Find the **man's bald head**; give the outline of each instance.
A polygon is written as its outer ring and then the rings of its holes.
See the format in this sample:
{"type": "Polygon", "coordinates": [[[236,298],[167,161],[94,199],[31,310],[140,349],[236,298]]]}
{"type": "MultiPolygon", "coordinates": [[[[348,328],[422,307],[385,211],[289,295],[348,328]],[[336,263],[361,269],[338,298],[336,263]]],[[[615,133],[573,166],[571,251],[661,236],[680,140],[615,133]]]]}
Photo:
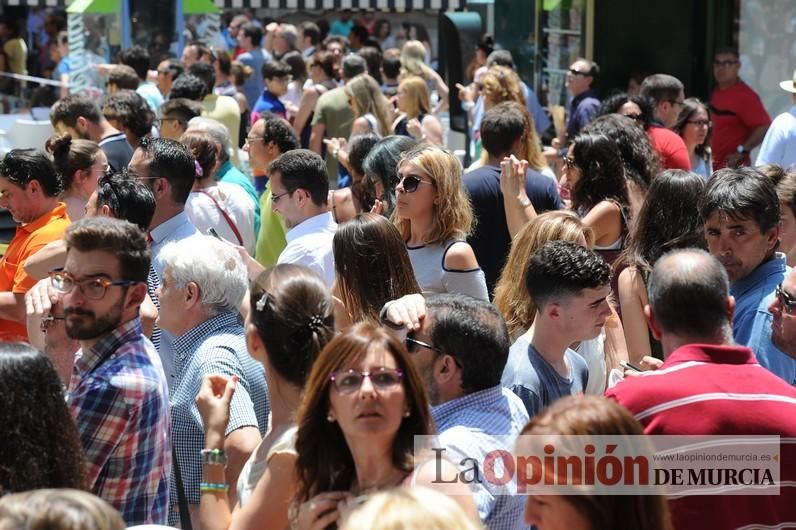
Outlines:
{"type": "Polygon", "coordinates": [[[717,333],[723,332],[729,323],[728,311],[729,281],[725,268],[717,259],[702,249],[685,249],[670,252],[661,257],[656,263],[647,285],[650,309],[663,334],[674,334],[689,337],[715,337],[717,333]]]}

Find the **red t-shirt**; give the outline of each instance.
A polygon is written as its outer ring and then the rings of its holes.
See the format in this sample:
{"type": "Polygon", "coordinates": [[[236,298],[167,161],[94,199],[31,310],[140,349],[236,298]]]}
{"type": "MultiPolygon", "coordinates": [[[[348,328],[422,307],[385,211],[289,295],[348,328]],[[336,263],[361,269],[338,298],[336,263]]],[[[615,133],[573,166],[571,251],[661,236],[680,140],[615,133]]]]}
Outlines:
{"type": "MultiPolygon", "coordinates": [[[[627,379],[607,391],[605,395],[627,408],[643,425],[645,433],[651,435],[734,435],[738,436],[775,435],[791,439],[796,438],[796,389],[758,364],[750,348],[700,344],[691,344],[679,348],[669,355],[660,369],[637,377],[627,379]]],[[[676,530],[730,530],[738,528],[776,528],[779,523],[796,521],[796,444],[781,441],[780,495],[694,495],[670,499],[669,505],[676,530]]]]}
{"type": "MultiPolygon", "coordinates": [[[[725,159],[727,155],[737,152],[737,147],[746,141],[754,129],[771,124],[771,119],[765,109],[758,95],[747,85],[743,81],[739,82],[725,89],[714,88],[710,102],[713,127],[712,146],[714,166],[714,171],[726,166],[725,159]]],[[[748,152],[742,159],[742,165],[752,165],[748,152]]]]}
{"type": "Polygon", "coordinates": [[[672,131],[664,127],[653,125],[647,129],[647,133],[653,148],[657,153],[659,157],[662,169],[681,169],[687,171],[691,170],[690,158],[686,147],[682,138],[672,131]]]}

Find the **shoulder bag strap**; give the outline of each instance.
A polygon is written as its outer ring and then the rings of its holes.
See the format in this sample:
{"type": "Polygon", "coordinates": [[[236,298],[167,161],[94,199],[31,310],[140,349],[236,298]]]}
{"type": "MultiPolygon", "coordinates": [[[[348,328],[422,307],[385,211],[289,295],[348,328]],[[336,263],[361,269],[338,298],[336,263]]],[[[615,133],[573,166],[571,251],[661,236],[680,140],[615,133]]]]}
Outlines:
{"type": "Polygon", "coordinates": [[[180,467],[178,462],[177,453],[174,446],[172,444],[173,462],[177,492],[180,521],[181,530],[192,530],[192,525],[190,515],[189,506],[185,492],[181,475],[180,467]]]}
{"type": "Polygon", "coordinates": [[[232,230],[238,240],[239,245],[244,246],[244,243],[241,235],[236,225],[233,220],[229,215],[222,207],[218,202],[211,194],[204,190],[198,190],[198,192],[203,194],[210,198],[222,215],[232,230]]]}

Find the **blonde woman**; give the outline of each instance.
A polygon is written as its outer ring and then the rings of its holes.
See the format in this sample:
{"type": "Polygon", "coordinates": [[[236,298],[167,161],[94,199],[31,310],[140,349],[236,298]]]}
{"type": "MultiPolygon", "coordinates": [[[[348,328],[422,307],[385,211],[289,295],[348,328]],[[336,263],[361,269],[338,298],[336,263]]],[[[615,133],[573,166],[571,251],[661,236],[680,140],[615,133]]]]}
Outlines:
{"type": "MultiPolygon", "coordinates": [[[[531,256],[547,242],[560,240],[578,243],[591,249],[593,242],[592,231],[571,211],[554,211],[543,213],[527,224],[515,237],[505,266],[495,289],[494,304],[506,320],[510,335],[514,341],[512,348],[527,348],[529,335],[537,307],[525,288],[525,270],[531,256]]],[[[595,339],[583,342],[573,349],[583,356],[589,368],[589,383],[586,393],[603,393],[608,372],[613,368],[618,368],[619,360],[627,360],[627,354],[621,322],[612,307],[612,314],[600,336],[595,339]]]]}
{"type": "Polygon", "coordinates": [[[472,248],[466,241],[473,224],[472,207],[462,186],[462,167],[455,156],[439,147],[422,145],[403,154],[398,164],[398,183],[396,187],[396,207],[391,217],[405,241],[415,275],[423,292],[443,293],[447,292],[460,293],[488,301],[487,289],[484,272],[479,266],[472,248]]]}
{"type": "MultiPolygon", "coordinates": [[[[533,119],[528,112],[520,78],[512,69],[501,66],[491,66],[480,80],[485,112],[499,104],[508,101],[517,102],[523,110],[527,133],[523,140],[521,151],[516,154],[517,158],[528,161],[530,168],[543,174],[552,179],[556,178],[541,151],[541,144],[533,119]]],[[[482,148],[480,137],[476,137],[476,152],[478,159],[467,170],[472,170],[487,164],[489,156],[482,148]]]]}
{"type": "Polygon", "coordinates": [[[445,108],[450,90],[440,75],[426,64],[426,58],[428,50],[424,44],[417,40],[410,40],[405,43],[401,49],[401,74],[400,79],[402,80],[408,77],[421,77],[427,84],[430,92],[432,86],[436,89],[440,102],[435,112],[445,108]]]}
{"type": "Polygon", "coordinates": [[[430,99],[427,82],[420,77],[412,76],[402,80],[399,84],[395,101],[400,114],[393,124],[394,134],[406,136],[433,145],[443,145],[443,131],[439,120],[432,114],[430,99]]]}

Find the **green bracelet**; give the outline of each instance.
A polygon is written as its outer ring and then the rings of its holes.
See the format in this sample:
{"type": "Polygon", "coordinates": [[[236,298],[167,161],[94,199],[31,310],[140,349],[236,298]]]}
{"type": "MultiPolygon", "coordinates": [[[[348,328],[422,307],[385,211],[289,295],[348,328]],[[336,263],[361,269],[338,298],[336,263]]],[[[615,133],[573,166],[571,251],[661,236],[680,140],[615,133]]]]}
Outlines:
{"type": "Polygon", "coordinates": [[[226,493],[230,487],[226,484],[222,483],[210,483],[200,482],[199,488],[201,492],[219,492],[226,493]]]}

